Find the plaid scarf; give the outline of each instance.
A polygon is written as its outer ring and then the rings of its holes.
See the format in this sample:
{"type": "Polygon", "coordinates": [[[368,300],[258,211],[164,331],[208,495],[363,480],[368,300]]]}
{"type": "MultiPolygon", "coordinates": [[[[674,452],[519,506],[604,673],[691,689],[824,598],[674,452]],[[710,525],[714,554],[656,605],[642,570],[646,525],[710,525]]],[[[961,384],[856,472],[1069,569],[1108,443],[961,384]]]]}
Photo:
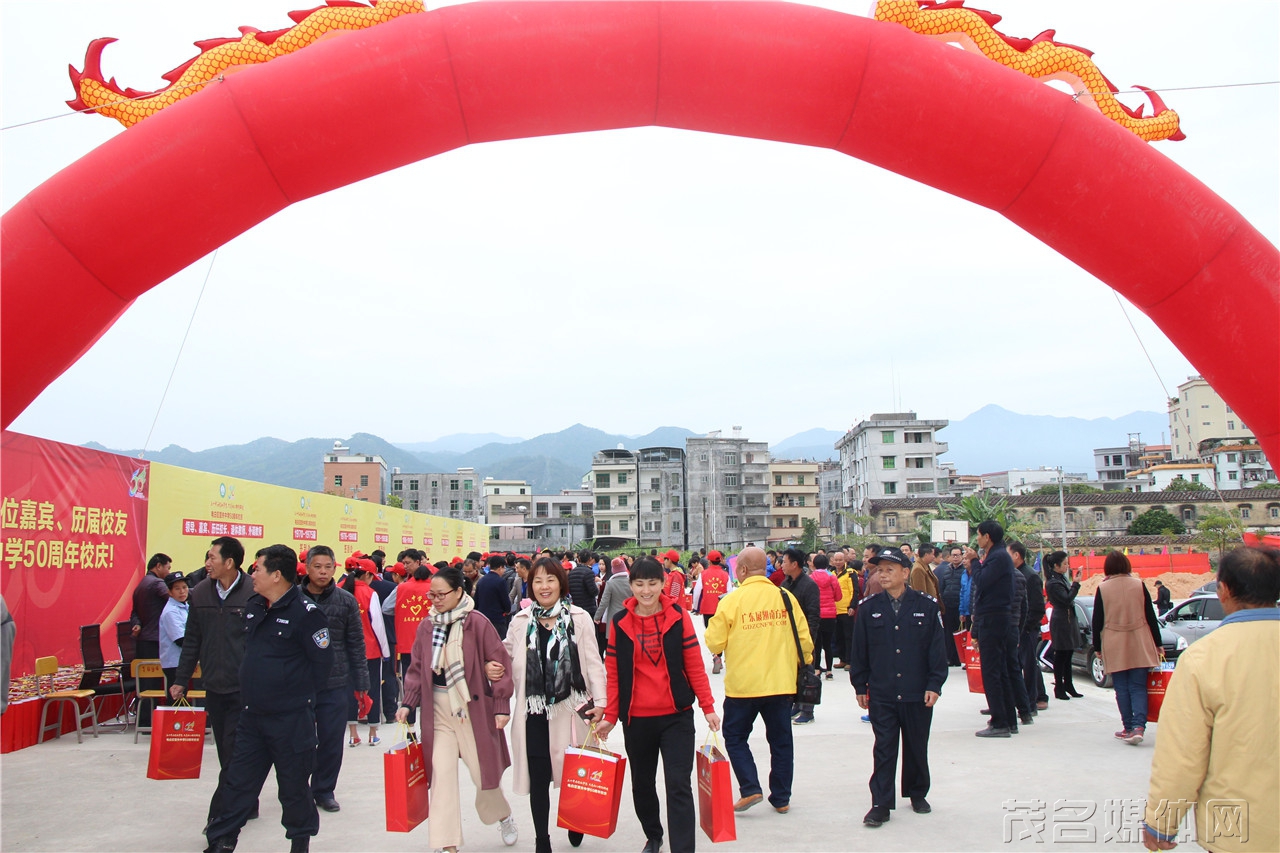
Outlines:
{"type": "Polygon", "coordinates": [[[433,626],[432,645],[432,672],[444,674],[451,711],[457,717],[465,718],[470,697],[470,693],[466,682],[463,657],[463,629],[453,630],[474,608],[474,601],[464,592],[458,605],[451,610],[442,613],[432,610],[430,617],[433,626]]]}
{"type": "Polygon", "coordinates": [[[577,651],[570,634],[571,630],[570,599],[564,597],[549,608],[544,608],[534,602],[527,635],[526,674],[526,707],[529,714],[544,714],[551,720],[564,700],[571,699],[571,708],[575,709],[587,701],[585,688],[575,670],[573,656],[577,651]],[[539,651],[538,631],[540,619],[555,619],[547,646],[545,662],[539,651]]]}

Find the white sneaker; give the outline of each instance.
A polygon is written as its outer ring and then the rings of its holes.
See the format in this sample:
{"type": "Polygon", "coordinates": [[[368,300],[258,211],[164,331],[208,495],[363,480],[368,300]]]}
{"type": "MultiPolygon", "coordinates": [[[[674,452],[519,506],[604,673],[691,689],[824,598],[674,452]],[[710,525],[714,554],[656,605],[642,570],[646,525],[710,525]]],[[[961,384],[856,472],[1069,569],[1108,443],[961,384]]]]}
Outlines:
{"type": "Polygon", "coordinates": [[[499,828],[504,845],[509,847],[515,845],[518,840],[518,829],[513,815],[509,815],[508,817],[501,820],[499,824],[499,828]]]}

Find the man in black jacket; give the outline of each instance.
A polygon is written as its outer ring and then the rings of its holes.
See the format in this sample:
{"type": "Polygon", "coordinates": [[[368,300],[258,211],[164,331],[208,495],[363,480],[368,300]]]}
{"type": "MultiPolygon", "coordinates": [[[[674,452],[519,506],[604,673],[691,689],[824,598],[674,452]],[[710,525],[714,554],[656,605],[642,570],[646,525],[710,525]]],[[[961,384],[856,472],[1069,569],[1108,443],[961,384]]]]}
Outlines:
{"type": "Polygon", "coordinates": [[[949,666],[960,666],[961,663],[953,635],[960,630],[960,594],[965,566],[963,560],[963,549],[958,546],[951,546],[949,553],[949,562],[942,562],[936,570],[936,575],[938,579],[940,599],[943,605],[942,621],[945,632],[945,652],[949,666]]]}
{"type": "Polygon", "coordinates": [[[1022,673],[1029,701],[1038,711],[1048,708],[1047,696],[1037,654],[1040,637],[1041,622],[1046,612],[1043,578],[1025,562],[1025,548],[1021,543],[1015,542],[1009,545],[1009,552],[1017,570],[1025,580],[1026,613],[1023,620],[1019,646],[1022,673]]]}
{"type": "Polygon", "coordinates": [[[243,707],[237,732],[236,747],[226,778],[223,813],[205,829],[210,844],[205,853],[229,853],[235,849],[239,832],[254,810],[265,779],[274,764],[283,812],[281,821],[291,842],[291,853],[307,853],[310,837],[318,833],[319,819],[309,780],[315,763],[316,732],[314,710],[316,693],[327,685],[333,659],[327,615],[293,583],[298,563],[296,552],[284,545],[272,545],[260,553],[252,574],[254,593],[248,604],[246,648],[241,673],[243,707]]]}
{"type": "Polygon", "coordinates": [[[1017,727],[1014,689],[1009,666],[1010,650],[1017,642],[1017,631],[1013,621],[1014,567],[1003,542],[1004,528],[996,521],[989,519],[978,524],[978,546],[985,551],[980,565],[974,572],[973,630],[979,646],[983,684],[991,715],[989,726],[975,733],[979,737],[1009,737],[1017,727]]]}
{"type": "MultiPolygon", "coordinates": [[[[475,609],[489,620],[501,638],[505,638],[511,614],[509,587],[505,578],[506,564],[505,555],[493,554],[487,560],[489,571],[481,576],[477,582],[473,594],[475,609]]],[[[571,579],[570,588],[574,585],[571,579]]]]}
{"type": "MultiPolygon", "coordinates": [[[[178,668],[170,692],[175,700],[184,694],[199,663],[208,723],[213,732],[220,768],[218,783],[210,802],[208,820],[210,824],[221,814],[227,772],[235,747],[237,728],[242,707],[241,700],[240,668],[244,657],[247,627],[246,610],[252,591],[248,576],[241,570],[245,550],[238,539],[226,536],[213,540],[206,555],[205,568],[207,577],[190,592],[188,618],[178,668]]],[[[256,817],[256,807],[250,817],[256,817]]]]}
{"type": "Polygon", "coordinates": [[[328,546],[319,545],[311,548],[307,555],[305,591],[321,608],[328,620],[332,664],[326,686],[316,692],[315,711],[317,744],[314,770],[311,780],[311,790],[317,806],[328,812],[336,812],[341,809],[334,794],[342,763],[344,734],[351,691],[367,692],[370,686],[360,609],[356,597],[333,582],[336,566],[335,554],[328,546]]]}
{"type": "Polygon", "coordinates": [[[568,583],[572,604],[581,608],[592,615],[597,611],[598,591],[594,572],[591,567],[590,552],[583,552],[579,557],[579,562],[568,572],[568,583]]]}
{"type": "MultiPolygon", "coordinates": [[[[804,572],[804,566],[807,561],[807,556],[800,548],[790,547],[782,555],[782,570],[785,576],[781,586],[791,592],[800,605],[810,633],[810,637],[818,637],[821,610],[819,589],[816,582],[804,572]]],[[[797,703],[792,719],[793,724],[802,725],[812,723],[814,718],[814,706],[806,703],[797,703]]],[[[817,657],[816,653],[813,659],[816,663],[817,657]]],[[[794,614],[798,619],[801,614],[794,614]]]]}

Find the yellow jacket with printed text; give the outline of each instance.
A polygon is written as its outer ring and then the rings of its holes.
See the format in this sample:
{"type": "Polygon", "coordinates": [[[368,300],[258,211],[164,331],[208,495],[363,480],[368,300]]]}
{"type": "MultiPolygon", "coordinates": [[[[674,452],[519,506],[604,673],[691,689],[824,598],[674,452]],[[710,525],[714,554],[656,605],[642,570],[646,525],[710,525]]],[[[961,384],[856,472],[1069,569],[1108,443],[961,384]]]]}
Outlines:
{"type": "Polygon", "coordinates": [[[788,592],[777,587],[764,576],[752,576],[743,581],[736,589],[721,598],[716,612],[705,630],[704,641],[712,654],[726,653],[725,695],[729,697],[751,697],[792,694],[796,693],[798,660],[794,638],[783,596],[790,598],[805,664],[812,663],[813,643],[804,613],[796,599],[788,592]]]}
{"type": "Polygon", "coordinates": [[[1194,643],[1179,658],[1160,711],[1145,818],[1147,825],[1166,838],[1175,835],[1182,810],[1161,807],[1161,803],[1194,802],[1197,842],[1207,851],[1280,850],[1280,679],[1280,614],[1275,607],[1231,613],[1216,630],[1194,643]]]}

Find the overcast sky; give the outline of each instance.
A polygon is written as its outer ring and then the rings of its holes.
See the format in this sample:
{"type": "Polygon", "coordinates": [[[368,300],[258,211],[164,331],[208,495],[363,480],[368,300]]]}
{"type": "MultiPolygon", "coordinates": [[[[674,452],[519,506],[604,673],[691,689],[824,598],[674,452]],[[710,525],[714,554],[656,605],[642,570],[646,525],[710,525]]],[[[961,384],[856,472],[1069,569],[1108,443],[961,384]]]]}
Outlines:
{"type": "MultiPolygon", "coordinates": [[[[990,402],[1024,413],[1098,417],[1165,408],[1164,393],[1109,288],[993,212],[829,150],[655,128],[471,145],[293,206],[221,248],[149,445],[200,449],[269,435],[289,440],[373,432],[393,441],[422,441],[457,432],[494,432],[529,437],[577,423],[633,435],[667,424],[705,430],[741,425],[753,439],[775,442],[813,426],[842,430],[873,411],[910,409],[925,417],[957,419],[990,402]],[[1003,350],[992,352],[991,331],[1003,337],[1003,350]]],[[[7,0],[2,4],[3,126],[66,113],[68,63],[80,68],[90,39],[117,36],[104,55],[104,73],[144,91],[164,85],[159,75],[195,55],[193,40],[235,35],[237,25],[279,29],[302,3],[7,0]]],[[[1058,40],[1091,48],[1101,69],[1117,86],[1195,87],[1280,80],[1280,2],[974,1],[1003,15],[1002,32],[1025,37],[1055,27],[1058,40]]],[[[210,261],[206,257],[143,296],[104,337],[16,420],[12,429],[67,442],[138,448],[145,443],[210,261]]],[[[1231,203],[1275,244],[1280,238],[1280,86],[1169,91],[1164,98],[1180,114],[1187,141],[1154,145],[1231,203]]],[[[3,131],[3,205],[6,210],[37,185],[124,128],[104,117],[83,114],[3,131]]],[[[1195,370],[1145,315],[1125,303],[1169,392],[1195,370]]],[[[871,3],[821,4],[864,15],[871,3]]]]}

